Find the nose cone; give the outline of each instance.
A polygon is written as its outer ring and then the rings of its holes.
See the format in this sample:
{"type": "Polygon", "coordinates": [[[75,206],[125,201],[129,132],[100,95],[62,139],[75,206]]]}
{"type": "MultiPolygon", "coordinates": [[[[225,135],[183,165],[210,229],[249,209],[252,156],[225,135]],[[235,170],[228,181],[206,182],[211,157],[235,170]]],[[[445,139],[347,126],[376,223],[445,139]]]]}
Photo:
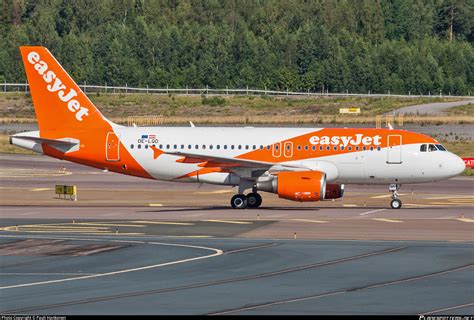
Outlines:
{"type": "Polygon", "coordinates": [[[464,171],[466,167],[464,162],[461,158],[456,155],[452,154],[452,159],[450,162],[449,166],[450,174],[453,174],[451,175],[456,176],[460,174],[464,171]]]}

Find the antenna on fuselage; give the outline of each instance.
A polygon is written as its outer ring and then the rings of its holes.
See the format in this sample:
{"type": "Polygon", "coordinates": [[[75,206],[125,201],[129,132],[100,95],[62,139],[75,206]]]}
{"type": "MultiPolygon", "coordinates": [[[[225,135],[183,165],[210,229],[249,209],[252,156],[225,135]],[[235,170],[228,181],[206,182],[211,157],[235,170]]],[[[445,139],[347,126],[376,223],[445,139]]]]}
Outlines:
{"type": "Polygon", "coordinates": [[[388,126],[389,130],[393,130],[393,126],[389,123],[387,123],[387,128],[388,126]]]}
{"type": "Polygon", "coordinates": [[[191,127],[195,127],[194,123],[191,121],[189,121],[189,123],[191,127]]]}

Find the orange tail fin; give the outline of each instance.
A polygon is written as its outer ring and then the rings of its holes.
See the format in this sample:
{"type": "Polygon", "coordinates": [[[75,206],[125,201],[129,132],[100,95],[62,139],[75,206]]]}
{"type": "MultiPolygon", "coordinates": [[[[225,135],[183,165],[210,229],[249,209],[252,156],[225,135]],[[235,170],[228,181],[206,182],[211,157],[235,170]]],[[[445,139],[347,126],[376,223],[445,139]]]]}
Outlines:
{"type": "Polygon", "coordinates": [[[66,132],[72,130],[83,130],[100,127],[103,127],[106,121],[107,121],[74,81],[62,67],[47,48],[39,46],[22,46],[20,48],[24,65],[37,118],[40,131],[43,135],[49,131],[59,131],[66,132]]]}

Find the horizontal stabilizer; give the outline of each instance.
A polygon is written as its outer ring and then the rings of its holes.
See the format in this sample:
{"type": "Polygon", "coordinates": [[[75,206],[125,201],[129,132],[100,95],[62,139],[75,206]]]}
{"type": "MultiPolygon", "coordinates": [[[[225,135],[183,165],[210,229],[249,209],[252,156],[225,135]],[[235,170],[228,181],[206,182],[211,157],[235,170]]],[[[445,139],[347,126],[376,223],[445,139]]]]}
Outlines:
{"type": "Polygon", "coordinates": [[[16,139],[21,140],[31,141],[40,144],[45,144],[51,147],[56,149],[61,152],[65,153],[79,150],[79,140],[70,138],[56,139],[52,139],[42,138],[34,136],[28,136],[19,134],[15,134],[17,135],[10,136],[10,143],[14,145],[19,145],[18,141],[15,141],[16,139]]]}

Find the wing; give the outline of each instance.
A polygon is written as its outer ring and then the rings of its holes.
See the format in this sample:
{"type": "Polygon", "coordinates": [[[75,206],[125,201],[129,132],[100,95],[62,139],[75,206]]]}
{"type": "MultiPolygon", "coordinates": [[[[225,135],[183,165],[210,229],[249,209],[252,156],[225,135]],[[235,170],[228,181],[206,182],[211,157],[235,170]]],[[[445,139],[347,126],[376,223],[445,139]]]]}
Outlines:
{"type": "Polygon", "coordinates": [[[213,156],[197,154],[181,152],[166,152],[166,154],[181,156],[185,158],[178,159],[177,162],[186,163],[201,163],[203,167],[218,167],[233,168],[237,167],[262,169],[263,168],[269,169],[270,167],[274,166],[274,163],[243,159],[218,156],[213,156]]]}
{"type": "Polygon", "coordinates": [[[200,167],[205,168],[218,168],[233,172],[243,178],[253,180],[257,178],[266,172],[273,174],[284,171],[308,171],[306,170],[329,171],[324,167],[325,162],[320,161],[316,162],[283,162],[277,163],[238,158],[234,158],[219,156],[183,152],[179,151],[171,152],[166,152],[151,146],[152,151],[153,150],[155,159],[164,154],[181,157],[175,161],[181,163],[191,163],[196,164],[200,167]]]}

